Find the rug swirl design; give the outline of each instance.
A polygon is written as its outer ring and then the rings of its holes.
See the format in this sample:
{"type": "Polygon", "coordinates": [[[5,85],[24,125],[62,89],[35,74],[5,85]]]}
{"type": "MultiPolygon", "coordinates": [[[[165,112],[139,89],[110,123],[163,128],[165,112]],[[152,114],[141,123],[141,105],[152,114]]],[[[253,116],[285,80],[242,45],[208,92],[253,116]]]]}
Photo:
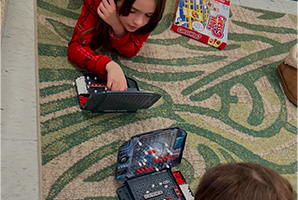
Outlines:
{"type": "Polygon", "coordinates": [[[231,5],[228,46],[222,51],[169,31],[175,7],[174,1],[168,1],[164,18],[136,57],[128,59],[111,52],[110,57],[121,65],[126,75],[137,80],[140,88],[160,93],[162,97],[152,108],[134,113],[110,114],[94,114],[80,110],[73,82],[75,78],[86,72],[68,62],[67,57],[67,44],[70,38],[82,4],[81,0],[52,1],[48,0],[37,0],[38,53],[40,120],[42,199],[117,199],[115,189],[121,185],[114,178],[117,150],[122,142],[137,134],[162,128],[178,126],[188,132],[188,136],[183,161],[178,168],[183,174],[194,192],[203,172],[219,163],[245,161],[253,161],[270,167],[282,174],[296,187],[297,155],[297,109],[284,96],[275,73],[275,68],[284,60],[290,49],[297,41],[297,16],[231,5]]]}

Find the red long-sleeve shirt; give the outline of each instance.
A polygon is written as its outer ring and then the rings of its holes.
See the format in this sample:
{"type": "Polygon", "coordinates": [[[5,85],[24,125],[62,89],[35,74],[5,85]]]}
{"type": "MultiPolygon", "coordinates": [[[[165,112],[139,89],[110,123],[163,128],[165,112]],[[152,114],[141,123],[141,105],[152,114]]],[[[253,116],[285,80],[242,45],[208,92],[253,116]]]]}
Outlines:
{"type": "MultiPolygon", "coordinates": [[[[98,23],[98,19],[97,8],[102,0],[84,0],[84,3],[82,7],[82,10],[73,32],[72,38],[68,45],[68,59],[72,62],[80,67],[103,77],[106,77],[106,73],[105,68],[106,64],[112,60],[105,55],[97,54],[91,49],[90,44],[94,33],[91,31],[87,34],[85,34],[82,38],[81,34],[86,30],[93,28],[98,23]],[[78,41],[80,37],[81,42],[78,41]]],[[[142,34],[127,32],[123,37],[119,38],[114,38],[111,30],[110,32],[110,37],[111,45],[121,54],[127,57],[132,57],[136,55],[139,51],[147,39],[151,33],[146,34],[142,34]]]]}

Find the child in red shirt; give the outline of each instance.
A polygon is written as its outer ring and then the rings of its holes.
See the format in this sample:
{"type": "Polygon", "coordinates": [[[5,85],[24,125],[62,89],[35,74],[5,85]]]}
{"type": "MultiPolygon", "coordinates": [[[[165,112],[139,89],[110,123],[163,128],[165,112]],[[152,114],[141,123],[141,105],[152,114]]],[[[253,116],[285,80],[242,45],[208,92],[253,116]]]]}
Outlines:
{"type": "Polygon", "coordinates": [[[75,26],[71,41],[69,42],[68,49],[68,59],[72,62],[80,67],[107,79],[107,89],[123,91],[127,89],[126,79],[120,66],[105,55],[101,54],[96,54],[94,50],[108,51],[115,49],[121,54],[127,57],[132,57],[137,54],[151,33],[158,24],[162,17],[165,6],[165,0],[84,0],[84,2],[80,16],[75,26]]]}

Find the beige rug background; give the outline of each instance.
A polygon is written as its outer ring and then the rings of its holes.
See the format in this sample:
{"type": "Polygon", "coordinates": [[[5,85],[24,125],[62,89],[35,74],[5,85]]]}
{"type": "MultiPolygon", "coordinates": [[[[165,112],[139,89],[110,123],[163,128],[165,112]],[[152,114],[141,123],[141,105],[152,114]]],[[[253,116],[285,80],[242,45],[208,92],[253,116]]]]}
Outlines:
{"type": "Polygon", "coordinates": [[[281,89],[274,69],[283,61],[290,49],[297,41],[297,16],[231,5],[228,46],[222,51],[174,33],[170,29],[175,7],[175,1],[168,1],[163,20],[136,57],[129,59],[123,57],[114,52],[110,56],[122,66],[126,75],[137,80],[140,88],[160,93],[162,97],[152,108],[135,113],[109,114],[95,114],[80,110],[73,82],[75,78],[86,72],[69,63],[67,59],[67,44],[70,38],[82,4],[81,0],[52,1],[48,0],[37,0],[38,53],[40,121],[41,189],[41,199],[116,199],[116,188],[122,184],[115,181],[116,158],[118,147],[133,135],[162,128],[177,126],[184,129],[188,134],[183,161],[177,169],[181,170],[194,193],[202,174],[210,168],[220,163],[247,161],[257,162],[276,170],[289,180],[296,189],[297,171],[297,108],[286,99],[281,89]]]}

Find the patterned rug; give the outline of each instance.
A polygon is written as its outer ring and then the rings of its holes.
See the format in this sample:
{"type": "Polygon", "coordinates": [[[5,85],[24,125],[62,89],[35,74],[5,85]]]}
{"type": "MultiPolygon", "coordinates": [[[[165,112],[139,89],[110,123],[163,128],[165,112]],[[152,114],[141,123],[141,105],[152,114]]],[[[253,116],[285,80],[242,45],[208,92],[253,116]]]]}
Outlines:
{"type": "Polygon", "coordinates": [[[284,96],[274,69],[284,60],[290,49],[297,41],[297,16],[232,5],[230,15],[228,45],[223,51],[172,32],[170,28],[175,8],[174,1],[168,0],[164,18],[136,57],[129,59],[112,52],[110,57],[121,65],[126,75],[138,81],[140,89],[158,92],[163,96],[152,108],[134,113],[110,114],[95,114],[80,110],[73,81],[86,72],[71,64],[67,58],[67,44],[70,39],[74,25],[80,13],[82,0],[37,0],[38,53],[40,121],[41,189],[41,199],[72,199],[83,200],[116,199],[116,189],[122,184],[115,181],[116,158],[118,147],[132,136],[145,132],[170,127],[179,127],[185,130],[188,134],[182,162],[176,169],[181,170],[194,193],[201,176],[208,169],[220,163],[250,161],[265,165],[279,172],[296,187],[297,173],[297,108],[284,96]]]}

